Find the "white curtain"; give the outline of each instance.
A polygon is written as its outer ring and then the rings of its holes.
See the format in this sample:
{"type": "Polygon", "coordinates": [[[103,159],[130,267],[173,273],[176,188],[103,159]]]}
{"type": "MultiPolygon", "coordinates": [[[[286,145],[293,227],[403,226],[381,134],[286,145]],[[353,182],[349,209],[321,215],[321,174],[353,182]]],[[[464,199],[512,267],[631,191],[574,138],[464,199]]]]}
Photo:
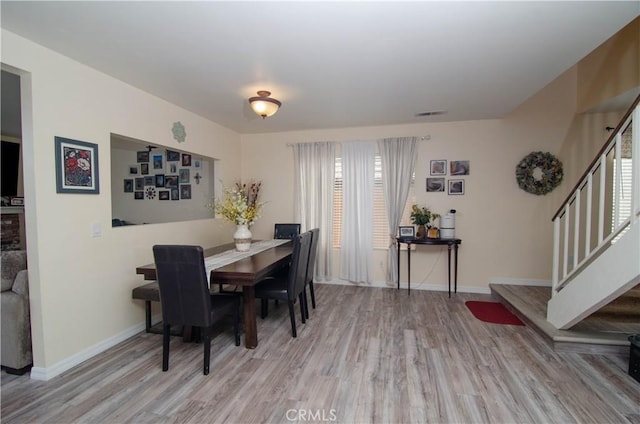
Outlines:
{"type": "Polygon", "coordinates": [[[341,255],[340,278],[354,283],[371,283],[373,247],[373,202],[375,151],[375,142],[371,141],[342,143],[343,202],[341,244],[341,255]]]}
{"type": "Polygon", "coordinates": [[[387,264],[387,282],[394,284],[397,280],[397,247],[395,239],[407,199],[417,156],[417,137],[404,137],[402,138],[390,138],[378,140],[378,149],[381,157],[383,190],[390,234],[387,264]]]}
{"type": "Polygon", "coordinates": [[[320,229],[315,271],[315,278],[319,280],[332,280],[333,212],[334,182],[335,176],[335,144],[331,142],[316,142],[314,143],[301,143],[293,145],[294,155],[295,184],[294,203],[294,214],[296,221],[300,223],[303,231],[309,230],[316,227],[320,229]]]}

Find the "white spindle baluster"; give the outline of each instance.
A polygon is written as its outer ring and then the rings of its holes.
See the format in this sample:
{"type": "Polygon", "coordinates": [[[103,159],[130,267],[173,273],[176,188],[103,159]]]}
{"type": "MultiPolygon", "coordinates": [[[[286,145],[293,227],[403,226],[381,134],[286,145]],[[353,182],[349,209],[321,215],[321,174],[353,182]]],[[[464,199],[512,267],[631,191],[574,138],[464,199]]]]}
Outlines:
{"type": "Polygon", "coordinates": [[[573,265],[572,269],[575,269],[577,267],[579,254],[579,245],[580,223],[580,212],[581,206],[580,202],[581,196],[580,189],[578,188],[575,193],[574,214],[574,234],[573,257],[573,265]]]}
{"type": "Polygon", "coordinates": [[[598,221],[598,246],[601,244],[604,238],[604,221],[605,201],[606,179],[606,152],[601,155],[600,160],[600,177],[599,198],[598,221]]]}
{"type": "Polygon", "coordinates": [[[563,258],[563,280],[567,276],[568,270],[568,257],[569,235],[570,219],[569,207],[570,203],[567,203],[565,207],[564,216],[565,221],[564,230],[564,235],[563,258]]]}
{"type": "Polygon", "coordinates": [[[592,224],[591,220],[592,206],[592,202],[593,198],[592,194],[593,184],[593,169],[588,175],[586,188],[587,192],[585,224],[585,236],[584,257],[587,258],[591,251],[590,247],[590,243],[592,224]]]}
{"type": "Polygon", "coordinates": [[[556,289],[558,284],[559,278],[558,274],[559,270],[559,265],[560,257],[559,259],[560,249],[559,245],[560,241],[560,218],[559,216],[554,219],[553,224],[554,228],[553,239],[553,258],[552,281],[552,296],[556,293],[556,289]]]}

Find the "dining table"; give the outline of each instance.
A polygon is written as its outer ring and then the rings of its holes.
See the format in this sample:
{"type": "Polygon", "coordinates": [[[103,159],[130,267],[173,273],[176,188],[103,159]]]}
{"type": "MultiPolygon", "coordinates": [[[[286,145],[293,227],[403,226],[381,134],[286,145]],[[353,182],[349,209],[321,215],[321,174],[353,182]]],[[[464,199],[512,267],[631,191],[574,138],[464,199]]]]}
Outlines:
{"type": "MultiPolygon", "coordinates": [[[[253,349],[258,346],[256,305],[254,288],[257,283],[266,278],[275,274],[280,270],[288,266],[292,256],[293,244],[290,240],[279,240],[279,244],[256,252],[249,252],[238,259],[214,268],[210,270],[210,285],[217,284],[233,285],[242,288],[245,343],[246,348],[253,349]]],[[[205,263],[208,258],[213,258],[217,255],[222,255],[235,249],[234,242],[204,249],[205,263]]],[[[155,263],[136,267],[136,273],[142,275],[145,280],[157,280],[155,263]]]]}

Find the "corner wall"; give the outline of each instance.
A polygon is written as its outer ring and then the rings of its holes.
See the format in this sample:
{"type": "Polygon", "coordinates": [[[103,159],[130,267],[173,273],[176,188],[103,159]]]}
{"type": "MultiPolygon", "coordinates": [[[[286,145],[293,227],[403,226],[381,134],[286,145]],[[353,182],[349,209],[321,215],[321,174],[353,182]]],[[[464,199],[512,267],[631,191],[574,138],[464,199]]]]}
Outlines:
{"type": "Polygon", "coordinates": [[[34,370],[48,378],[65,369],[61,364],[139,326],[145,320],[143,303],[131,299],[132,288],[143,283],[142,277],[135,274],[136,267],[153,261],[151,247],[157,243],[195,243],[209,246],[231,238],[232,228],[219,220],[209,219],[185,222],[111,228],[110,133],[117,133],[178,150],[187,149],[193,153],[220,159],[220,176],[226,179],[239,178],[239,135],[214,123],[9,32],[2,29],[2,68],[17,70],[21,77],[23,97],[23,131],[25,198],[34,362],[34,370]],[[99,144],[100,195],[56,194],[54,162],[54,136],[60,136],[99,144]],[[177,120],[186,126],[187,138],[185,144],[177,144],[170,129],[177,120]],[[101,237],[90,237],[95,224],[101,228],[101,237]]]}

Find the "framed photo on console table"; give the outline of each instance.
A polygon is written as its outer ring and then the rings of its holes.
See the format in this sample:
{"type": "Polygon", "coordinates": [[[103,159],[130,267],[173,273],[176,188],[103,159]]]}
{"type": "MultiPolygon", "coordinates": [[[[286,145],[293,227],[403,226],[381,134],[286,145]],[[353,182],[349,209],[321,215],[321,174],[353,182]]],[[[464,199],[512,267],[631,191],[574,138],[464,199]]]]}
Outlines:
{"type": "Polygon", "coordinates": [[[415,228],[412,226],[399,226],[399,237],[402,238],[414,238],[415,236],[415,228]]]}

